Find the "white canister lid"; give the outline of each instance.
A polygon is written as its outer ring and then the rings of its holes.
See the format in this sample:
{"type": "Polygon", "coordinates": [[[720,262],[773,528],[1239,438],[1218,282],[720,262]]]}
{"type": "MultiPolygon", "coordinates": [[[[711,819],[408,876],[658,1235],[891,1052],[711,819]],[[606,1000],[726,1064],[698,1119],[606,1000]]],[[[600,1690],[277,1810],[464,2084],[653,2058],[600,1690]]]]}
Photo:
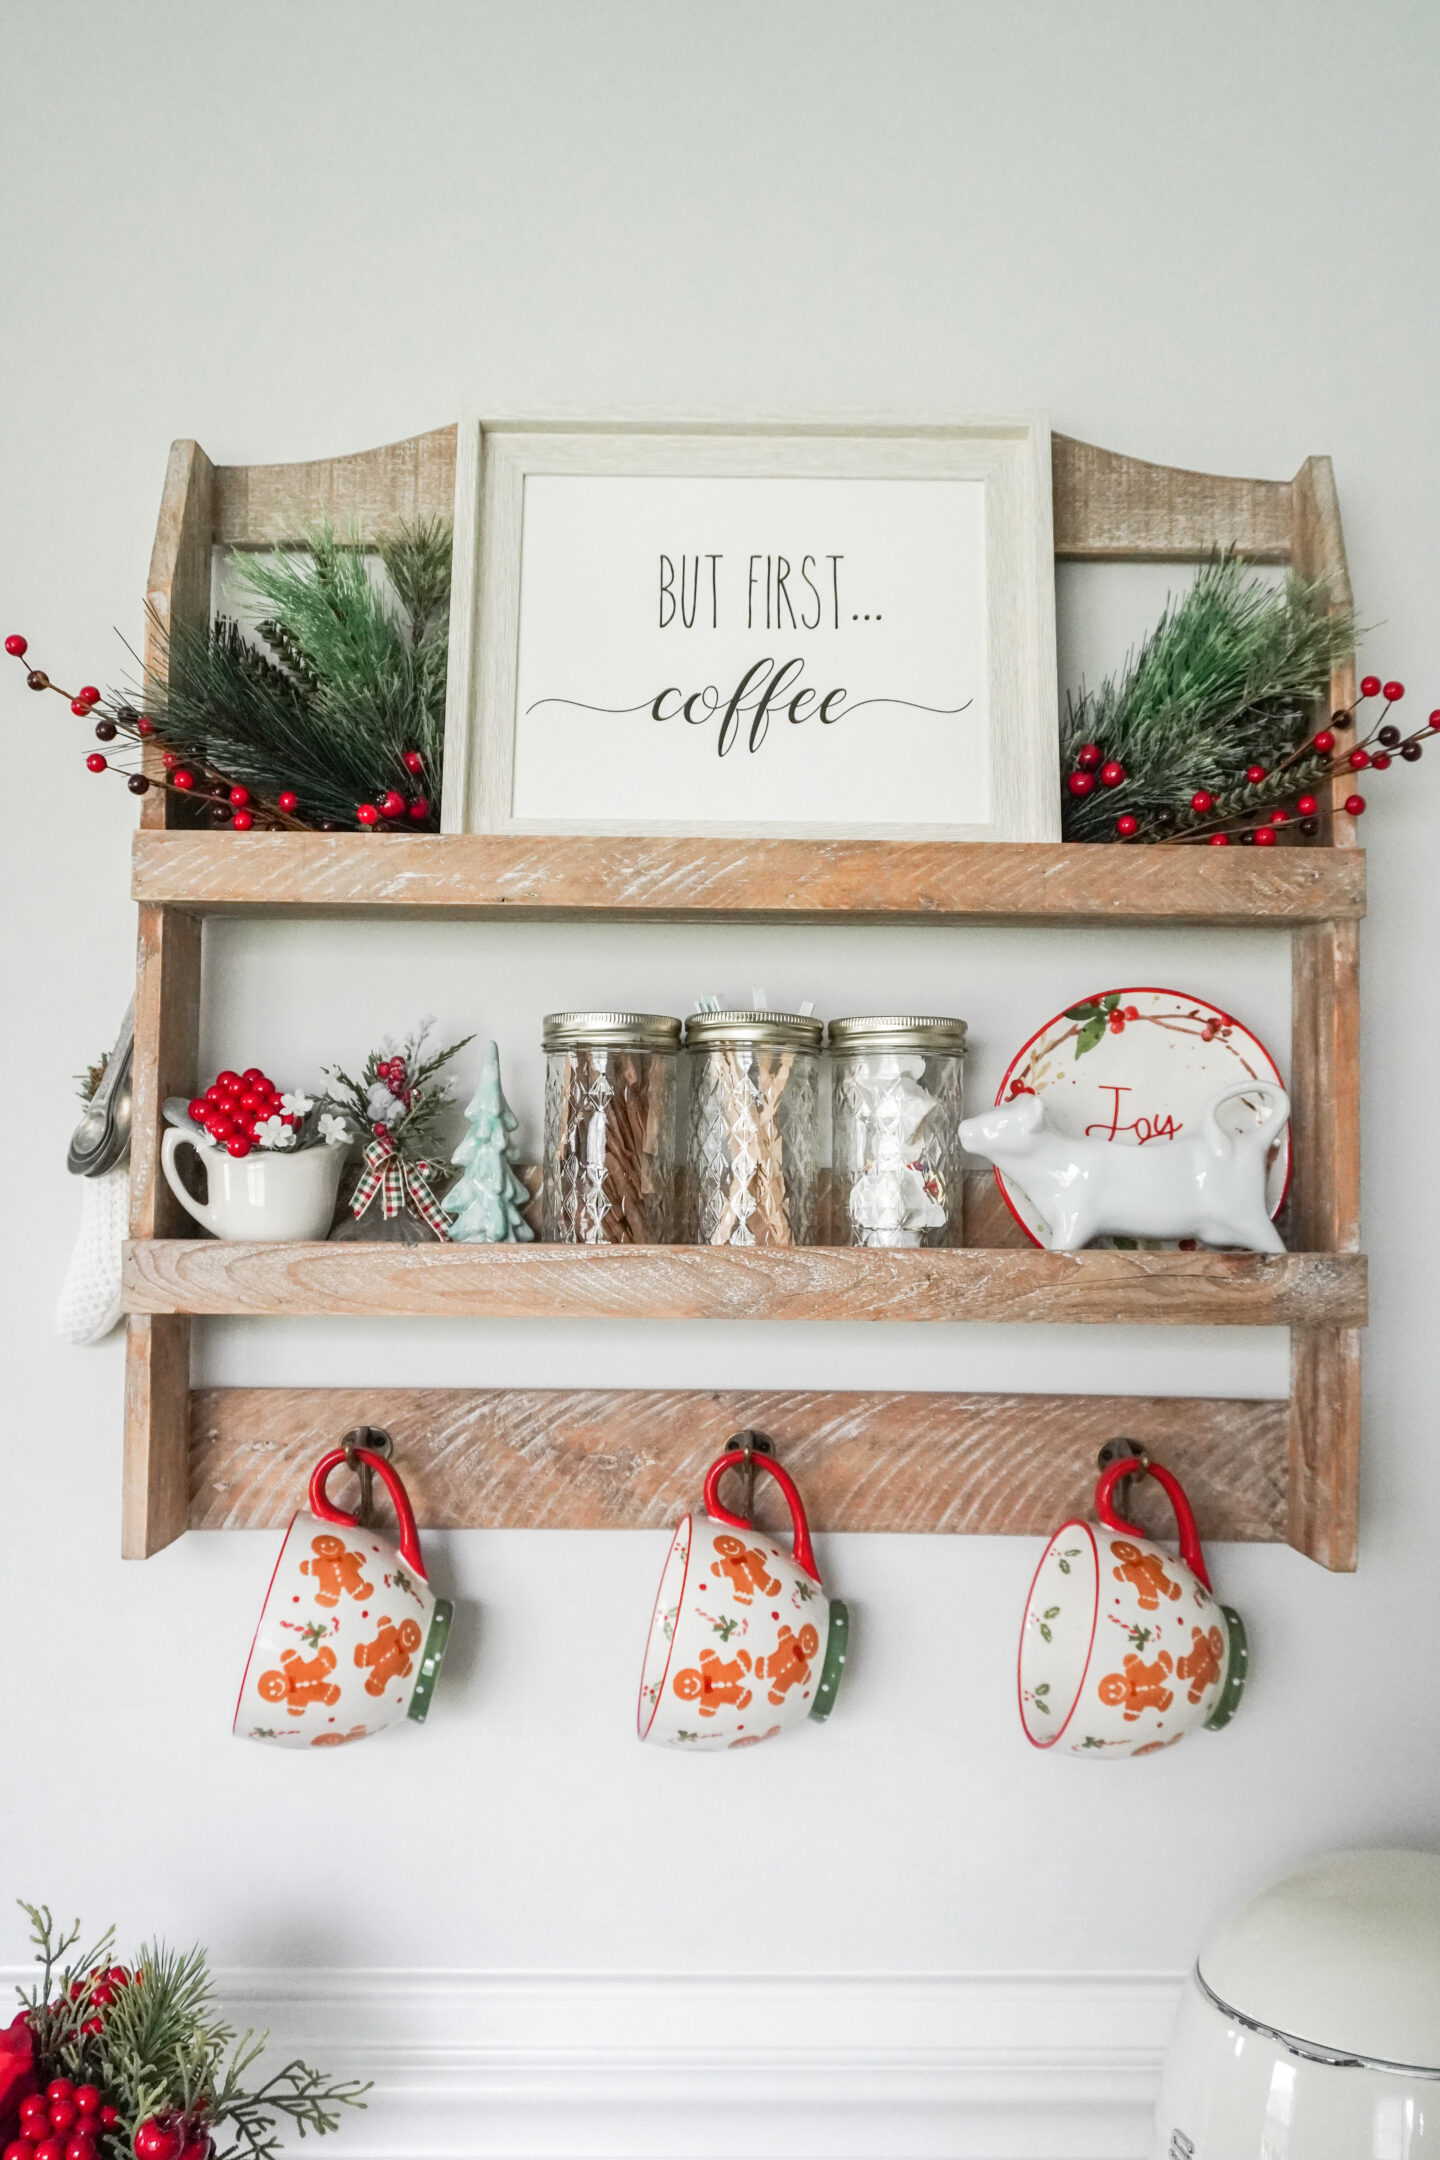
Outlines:
{"type": "Polygon", "coordinates": [[[1218,2003],[1248,2021],[1327,2053],[1400,2067],[1440,2070],[1440,1855],[1396,1850],[1351,1852],[1325,1858],[1263,1892],[1235,1913],[1206,1944],[1196,1964],[1200,1980],[1218,2003]]]}

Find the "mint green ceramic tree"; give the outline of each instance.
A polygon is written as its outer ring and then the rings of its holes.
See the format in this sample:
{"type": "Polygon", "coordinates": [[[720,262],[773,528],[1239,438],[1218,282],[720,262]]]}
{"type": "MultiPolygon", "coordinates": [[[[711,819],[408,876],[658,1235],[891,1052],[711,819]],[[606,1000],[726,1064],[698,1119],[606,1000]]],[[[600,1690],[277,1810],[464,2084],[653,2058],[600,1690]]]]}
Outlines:
{"type": "Polygon", "coordinates": [[[531,1241],[534,1234],[521,1213],[530,1195],[514,1167],[516,1119],[502,1092],[497,1044],[492,1040],[486,1046],[477,1090],[465,1109],[468,1130],[451,1159],[462,1173],[441,1203],[446,1214],[453,1218],[450,1234],[452,1242],[498,1243],[531,1241]]]}

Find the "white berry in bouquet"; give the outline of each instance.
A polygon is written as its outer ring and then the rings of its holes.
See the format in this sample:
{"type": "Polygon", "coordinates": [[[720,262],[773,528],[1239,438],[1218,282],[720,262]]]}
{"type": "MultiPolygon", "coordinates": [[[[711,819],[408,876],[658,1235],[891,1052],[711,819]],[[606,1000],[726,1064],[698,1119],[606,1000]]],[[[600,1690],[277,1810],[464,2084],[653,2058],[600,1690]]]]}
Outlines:
{"type": "Polygon", "coordinates": [[[451,1241],[485,1243],[531,1241],[535,1235],[521,1212],[529,1200],[528,1190],[516,1171],[517,1149],[513,1138],[518,1122],[504,1097],[496,1042],[487,1043],[477,1090],[466,1107],[467,1133],[450,1159],[462,1172],[441,1205],[451,1218],[451,1241]]]}

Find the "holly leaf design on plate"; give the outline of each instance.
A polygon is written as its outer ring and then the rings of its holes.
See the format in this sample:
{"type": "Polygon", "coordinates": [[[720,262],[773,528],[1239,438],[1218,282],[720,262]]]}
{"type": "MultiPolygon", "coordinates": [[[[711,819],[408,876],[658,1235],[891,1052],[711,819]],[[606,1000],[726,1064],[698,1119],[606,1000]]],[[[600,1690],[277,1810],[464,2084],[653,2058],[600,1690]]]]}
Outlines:
{"type": "Polygon", "coordinates": [[[1065,1017],[1079,1021],[1087,1021],[1093,1018],[1100,1012],[1101,1008],[1097,1002],[1088,1001],[1065,1010],[1065,1017]]]}
{"type": "Polygon", "coordinates": [[[1104,1015],[1098,1015],[1086,1021],[1081,1028],[1076,1038],[1075,1056],[1077,1060],[1098,1045],[1105,1035],[1107,1023],[1104,1015]]]}

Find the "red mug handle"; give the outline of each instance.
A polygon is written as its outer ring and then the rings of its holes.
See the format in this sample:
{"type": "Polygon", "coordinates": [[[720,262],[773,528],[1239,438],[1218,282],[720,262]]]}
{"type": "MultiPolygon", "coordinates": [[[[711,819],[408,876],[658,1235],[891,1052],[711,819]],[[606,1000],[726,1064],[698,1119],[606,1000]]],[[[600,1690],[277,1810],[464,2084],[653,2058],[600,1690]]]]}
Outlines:
{"type": "Polygon", "coordinates": [[[1111,1505],[1111,1496],[1120,1479],[1138,1473],[1153,1476],[1168,1495],[1175,1513],[1182,1559],[1206,1590],[1211,1590],[1211,1585],[1193,1512],[1179,1480],[1162,1465],[1133,1456],[1114,1462],[1101,1475],[1095,1491],[1095,1507],[1101,1521],[1107,1528],[1143,1538],[1146,1533],[1118,1516],[1111,1505]]]}
{"type": "MultiPolygon", "coordinates": [[[[384,1482],[396,1514],[400,1531],[399,1550],[405,1561],[421,1579],[427,1579],[413,1512],[405,1489],[397,1473],[384,1457],[358,1445],[353,1450],[354,1458],[369,1465],[384,1482]]],[[[347,1460],[347,1450],[341,1446],[326,1454],[316,1465],[311,1477],[308,1496],[310,1512],[320,1520],[351,1528],[359,1527],[359,1516],[339,1509],[329,1501],[325,1489],[330,1475],[347,1460]]]]}
{"type": "MultiPolygon", "coordinates": [[[[756,1452],[751,1458],[755,1468],[764,1470],[775,1479],[787,1501],[792,1521],[794,1559],[818,1585],[821,1580],[814,1558],[806,1516],[799,1491],[786,1470],[770,1456],[756,1452]]],[[[724,1506],[718,1498],[719,1483],[726,1471],[740,1466],[745,1458],[733,1450],[716,1459],[706,1475],[703,1492],[704,1507],[709,1515],[736,1528],[750,1530],[753,1525],[724,1506]]]]}

